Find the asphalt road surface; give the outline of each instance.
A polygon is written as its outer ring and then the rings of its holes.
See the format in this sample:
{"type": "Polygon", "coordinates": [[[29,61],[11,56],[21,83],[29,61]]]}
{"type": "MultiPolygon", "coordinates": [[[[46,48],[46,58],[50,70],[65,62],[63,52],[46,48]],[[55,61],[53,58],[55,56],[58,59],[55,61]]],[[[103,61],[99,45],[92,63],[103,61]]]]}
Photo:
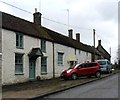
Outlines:
{"type": "Polygon", "coordinates": [[[118,98],[118,74],[114,74],[116,75],[113,75],[109,77],[96,81],[94,81],[94,82],[79,86],[65,91],[61,92],[51,95],[50,95],[44,98],[118,98]]]}

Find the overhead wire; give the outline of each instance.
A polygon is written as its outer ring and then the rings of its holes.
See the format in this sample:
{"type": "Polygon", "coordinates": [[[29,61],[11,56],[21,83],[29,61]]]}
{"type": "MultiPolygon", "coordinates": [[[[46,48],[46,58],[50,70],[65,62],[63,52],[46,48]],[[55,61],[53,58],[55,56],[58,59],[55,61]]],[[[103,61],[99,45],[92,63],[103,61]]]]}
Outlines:
{"type": "MultiPolygon", "coordinates": [[[[34,14],[33,13],[26,10],[20,8],[13,5],[0,0],[0,2],[4,3],[5,4],[20,10],[26,12],[30,14],[34,14]]],[[[52,22],[66,26],[68,26],[67,24],[56,21],[45,17],[41,17],[44,19],[52,22]]],[[[69,25],[69,26],[74,27],[79,29],[88,30],[92,30],[92,29],[81,27],[76,26],[72,25],[69,25]]]]}
{"type": "MultiPolygon", "coordinates": [[[[1,0],[0,1],[0,2],[12,7],[13,7],[22,11],[26,12],[30,14],[34,14],[32,12],[25,10],[21,8],[20,8],[8,3],[1,0]]],[[[67,24],[56,21],[45,17],[41,17],[44,19],[52,22],[66,26],[68,26],[68,25],[67,24]]],[[[76,26],[72,25],[69,25],[71,27],[73,27],[79,29],[92,31],[93,29],[81,27],[76,26]]],[[[96,32],[96,36],[100,38],[102,38],[97,34],[96,32]]],[[[103,37],[102,39],[104,40],[103,37]]],[[[107,40],[107,42],[108,42],[108,41],[107,40]]]]}

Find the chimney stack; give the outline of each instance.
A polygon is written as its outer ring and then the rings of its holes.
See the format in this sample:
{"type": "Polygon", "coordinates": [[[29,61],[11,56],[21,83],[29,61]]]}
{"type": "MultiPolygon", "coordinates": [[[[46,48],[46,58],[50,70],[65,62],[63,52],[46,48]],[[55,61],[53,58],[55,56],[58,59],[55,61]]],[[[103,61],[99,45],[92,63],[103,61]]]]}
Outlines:
{"type": "Polygon", "coordinates": [[[70,29],[69,28],[68,33],[69,38],[73,38],[73,31],[74,30],[70,29]]]}
{"type": "Polygon", "coordinates": [[[98,40],[98,46],[101,46],[101,40],[98,40]]]}
{"type": "Polygon", "coordinates": [[[33,14],[34,18],[35,19],[33,19],[35,24],[40,25],[41,25],[41,15],[42,15],[39,11],[38,13],[36,7],[35,9],[35,13],[33,14]]]}
{"type": "Polygon", "coordinates": [[[80,33],[76,33],[76,40],[80,42],[80,33]]]}

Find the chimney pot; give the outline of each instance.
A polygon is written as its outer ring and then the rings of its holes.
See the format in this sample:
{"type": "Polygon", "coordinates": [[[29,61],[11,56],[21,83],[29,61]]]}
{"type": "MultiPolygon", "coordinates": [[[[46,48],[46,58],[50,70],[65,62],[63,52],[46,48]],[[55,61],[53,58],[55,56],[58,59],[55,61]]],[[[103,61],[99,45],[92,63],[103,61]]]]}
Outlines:
{"type": "Polygon", "coordinates": [[[69,37],[72,38],[73,38],[73,30],[71,29],[69,29],[68,32],[69,37]]]}
{"type": "Polygon", "coordinates": [[[35,8],[35,14],[37,12],[37,8],[35,8]]]}
{"type": "Polygon", "coordinates": [[[80,33],[76,33],[76,40],[80,42],[80,33]]]}

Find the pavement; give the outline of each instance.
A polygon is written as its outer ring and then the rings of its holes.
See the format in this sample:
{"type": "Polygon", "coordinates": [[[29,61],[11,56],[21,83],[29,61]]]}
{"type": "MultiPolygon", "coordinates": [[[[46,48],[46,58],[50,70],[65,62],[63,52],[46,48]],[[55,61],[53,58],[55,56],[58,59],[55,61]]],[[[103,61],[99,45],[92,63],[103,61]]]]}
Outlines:
{"type": "MultiPolygon", "coordinates": [[[[47,96],[54,93],[62,91],[78,86],[91,82],[98,80],[100,80],[97,78],[95,78],[94,76],[90,78],[84,77],[80,77],[79,79],[75,80],[68,80],[66,81],[59,78],[55,79],[43,80],[38,81],[34,81],[22,83],[6,86],[3,86],[2,89],[2,98],[3,100],[10,99],[25,99],[23,100],[31,99],[44,98],[42,97],[47,96]]],[[[118,72],[114,72],[111,74],[102,74],[100,79],[101,79],[107,77],[108,77],[119,72],[118,70],[118,72]]]]}

